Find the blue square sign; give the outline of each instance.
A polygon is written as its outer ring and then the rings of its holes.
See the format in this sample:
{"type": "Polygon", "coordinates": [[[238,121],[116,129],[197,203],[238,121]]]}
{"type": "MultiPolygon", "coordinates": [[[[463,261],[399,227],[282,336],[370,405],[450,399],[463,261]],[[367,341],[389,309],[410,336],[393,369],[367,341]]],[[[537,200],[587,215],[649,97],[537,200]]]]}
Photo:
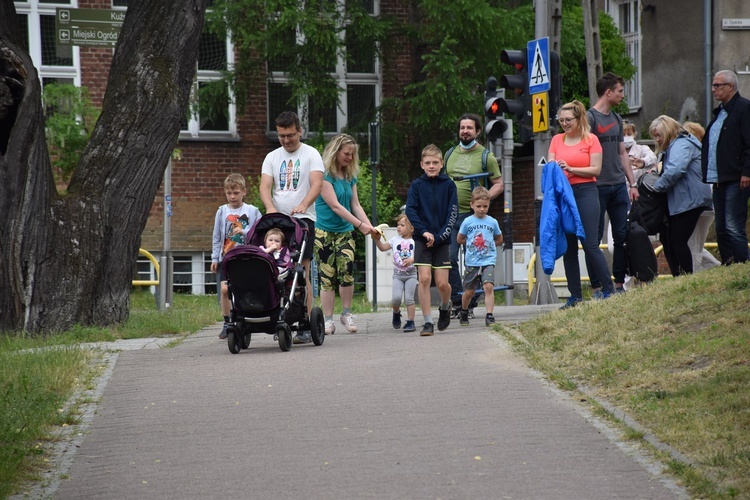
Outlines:
{"type": "Polygon", "coordinates": [[[549,38],[545,37],[540,39],[529,41],[527,45],[527,61],[529,88],[529,93],[533,94],[550,91],[549,58],[549,38]]]}

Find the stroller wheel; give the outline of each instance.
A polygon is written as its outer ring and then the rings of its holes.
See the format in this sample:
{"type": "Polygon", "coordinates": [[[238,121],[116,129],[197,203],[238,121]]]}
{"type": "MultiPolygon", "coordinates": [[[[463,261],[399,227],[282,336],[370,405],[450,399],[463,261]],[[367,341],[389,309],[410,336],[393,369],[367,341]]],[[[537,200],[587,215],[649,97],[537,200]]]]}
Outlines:
{"type": "Polygon", "coordinates": [[[242,349],[247,349],[250,347],[251,337],[251,332],[246,332],[242,334],[242,340],[241,345],[242,349]]]}
{"type": "Polygon", "coordinates": [[[240,339],[240,342],[242,349],[248,349],[250,345],[251,339],[251,335],[252,333],[250,325],[246,323],[240,323],[240,331],[239,335],[240,339]]]}
{"type": "Polygon", "coordinates": [[[278,341],[280,349],[285,352],[289,351],[292,345],[292,335],[290,327],[284,323],[276,326],[276,334],[278,337],[278,341]]]}
{"type": "Polygon", "coordinates": [[[229,351],[233,354],[236,354],[240,352],[241,348],[240,342],[239,335],[236,328],[230,325],[227,332],[227,339],[229,351]]]}
{"type": "Polygon", "coordinates": [[[321,307],[314,307],[311,312],[310,319],[310,329],[312,338],[314,345],[318,346],[322,345],[325,339],[325,333],[324,316],[321,307]]]}

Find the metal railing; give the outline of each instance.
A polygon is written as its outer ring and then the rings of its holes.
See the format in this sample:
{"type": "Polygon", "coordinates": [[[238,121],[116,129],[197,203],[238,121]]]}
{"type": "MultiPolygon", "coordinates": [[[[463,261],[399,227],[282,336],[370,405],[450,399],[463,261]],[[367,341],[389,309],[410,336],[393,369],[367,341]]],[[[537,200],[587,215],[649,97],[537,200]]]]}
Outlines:
{"type": "Polygon", "coordinates": [[[132,280],[132,286],[158,286],[160,283],[159,279],[160,271],[160,266],[158,261],[152,254],[147,251],[143,249],[139,249],[139,255],[146,257],[153,264],[156,275],[156,280],[132,280]]]}
{"type": "MultiPolygon", "coordinates": [[[[536,283],[536,279],[534,271],[535,270],[536,252],[531,255],[527,269],[528,287],[528,292],[530,298],[531,296],[533,287],[536,283]]],[[[567,279],[564,277],[550,277],[550,282],[555,283],[566,283],[567,279]]],[[[704,249],[709,248],[717,248],[718,244],[714,242],[706,242],[704,245],[704,249]]],[[[663,250],[663,245],[660,245],[654,249],[655,255],[658,256],[663,250]]],[[[661,279],[672,278],[672,275],[658,275],[657,277],[661,279]]],[[[589,276],[581,276],[581,281],[590,281],[589,276]]],[[[600,244],[600,249],[608,249],[608,244],[600,244]]],[[[582,246],[579,243],[579,250],[582,250],[582,246]]]]}

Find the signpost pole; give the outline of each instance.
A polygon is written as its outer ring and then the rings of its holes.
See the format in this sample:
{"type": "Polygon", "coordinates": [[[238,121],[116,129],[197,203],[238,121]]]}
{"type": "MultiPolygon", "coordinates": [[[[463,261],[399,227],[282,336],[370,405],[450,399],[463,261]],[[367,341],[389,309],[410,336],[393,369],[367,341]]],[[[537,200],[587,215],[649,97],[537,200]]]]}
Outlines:
{"type": "MultiPolygon", "coordinates": [[[[541,186],[542,170],[546,162],[545,157],[549,148],[550,136],[549,131],[545,131],[536,134],[534,140],[534,183],[536,223],[535,245],[536,261],[535,273],[536,279],[529,302],[535,304],[547,304],[559,302],[549,277],[542,271],[539,243],[539,216],[541,208],[542,192],[541,186]]],[[[547,53],[542,55],[547,73],[547,85],[545,89],[539,88],[537,92],[548,92],[550,88],[549,84],[550,80],[549,48],[547,34],[547,0],[535,0],[535,43],[544,38],[547,53]]],[[[529,64],[530,78],[530,87],[536,74],[533,67],[529,64]]],[[[548,113],[555,113],[557,110],[549,110],[548,113]]],[[[537,61],[536,57],[533,62],[537,61]]]]}
{"type": "MultiPolygon", "coordinates": [[[[378,225],[377,212],[377,199],[376,195],[377,189],[377,167],[380,157],[380,125],[377,121],[370,123],[370,156],[371,178],[371,221],[373,225],[378,225]]],[[[374,238],[372,241],[372,260],[371,264],[372,282],[372,293],[373,301],[372,308],[373,312],[377,312],[377,248],[374,238]]]]}

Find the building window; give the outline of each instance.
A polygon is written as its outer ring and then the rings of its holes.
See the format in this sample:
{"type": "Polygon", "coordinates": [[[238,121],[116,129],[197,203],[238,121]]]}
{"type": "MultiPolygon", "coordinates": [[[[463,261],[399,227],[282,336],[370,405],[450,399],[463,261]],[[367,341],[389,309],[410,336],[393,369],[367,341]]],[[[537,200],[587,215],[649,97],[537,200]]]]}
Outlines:
{"type": "MultiPolygon", "coordinates": [[[[227,84],[223,80],[223,73],[231,67],[234,61],[233,56],[233,47],[230,41],[220,39],[207,31],[203,31],[199,46],[196,77],[191,94],[191,105],[181,124],[181,140],[195,138],[199,139],[212,138],[227,138],[236,136],[236,123],[235,119],[236,111],[229,92],[227,84]]],[[[112,0],[113,8],[128,6],[128,0],[112,0]]],[[[213,1],[209,0],[206,5],[211,8],[213,1]]]]}
{"type": "Polygon", "coordinates": [[[627,47],[627,53],[636,68],[635,74],[625,85],[625,98],[631,111],[637,111],[641,106],[642,89],[641,84],[641,44],[642,38],[640,28],[640,0],[608,0],[606,7],[607,13],[611,16],[618,27],[627,47]]]}
{"type": "Polygon", "coordinates": [[[224,73],[234,64],[233,46],[229,40],[220,39],[211,33],[205,31],[201,36],[197,65],[197,74],[192,91],[191,104],[188,113],[182,125],[181,139],[192,138],[204,138],[215,137],[219,138],[236,137],[236,110],[228,87],[223,78],[224,73]]]}
{"type": "MultiPolygon", "coordinates": [[[[177,293],[197,295],[217,294],[216,274],[210,272],[211,252],[196,252],[194,253],[181,253],[173,254],[173,264],[172,272],[173,292],[177,293]]],[[[139,255],[137,262],[137,279],[151,281],[159,280],[160,276],[158,276],[151,261],[147,258],[139,255]]],[[[151,293],[156,293],[156,287],[150,287],[151,293]]],[[[154,256],[160,258],[158,254],[154,256]]]]}
{"type": "MultiPolygon", "coordinates": [[[[292,94],[285,70],[294,61],[278,58],[268,62],[268,67],[270,76],[268,84],[268,131],[272,136],[275,132],[275,118],[283,111],[289,110],[297,112],[303,121],[303,127],[308,134],[322,133],[333,134],[346,130],[351,133],[367,131],[368,123],[375,118],[375,110],[379,104],[381,85],[379,73],[379,62],[376,56],[375,46],[372,41],[358,38],[354,29],[343,29],[346,48],[330,69],[331,75],[336,81],[340,90],[339,104],[323,105],[310,98],[300,102],[290,102],[292,94]]],[[[357,1],[372,15],[379,15],[379,0],[346,0],[342,5],[357,1]]],[[[289,43],[297,43],[304,38],[303,33],[289,33],[289,43]]]]}
{"type": "Polygon", "coordinates": [[[76,7],[76,3],[71,0],[31,0],[15,3],[17,13],[20,17],[20,28],[24,36],[24,46],[38,71],[43,86],[51,82],[70,83],[80,86],[80,64],[78,48],[67,44],[58,44],[55,26],[56,8],[61,7],[76,7]]]}

